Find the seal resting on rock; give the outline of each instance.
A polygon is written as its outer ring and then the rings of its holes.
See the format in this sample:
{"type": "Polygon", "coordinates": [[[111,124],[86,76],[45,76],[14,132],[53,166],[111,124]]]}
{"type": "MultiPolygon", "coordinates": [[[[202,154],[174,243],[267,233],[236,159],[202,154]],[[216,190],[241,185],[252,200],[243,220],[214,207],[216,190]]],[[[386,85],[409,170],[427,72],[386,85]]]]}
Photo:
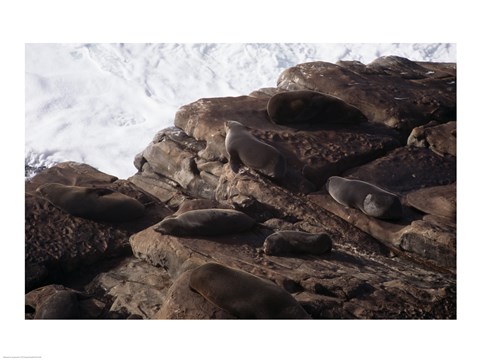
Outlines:
{"type": "Polygon", "coordinates": [[[144,205],[137,200],[121,193],[105,188],[86,187],[72,186],[55,183],[49,183],[40,186],[35,190],[51,203],[62,210],[72,215],[97,221],[120,222],[133,220],[144,215],[145,209],[144,205]]]}
{"type": "Polygon", "coordinates": [[[255,224],[255,220],[242,212],[230,209],[199,209],[185,212],[177,216],[171,216],[164,219],[154,227],[154,230],[163,234],[179,236],[214,236],[242,232],[251,229],[255,224]]]}
{"type": "Polygon", "coordinates": [[[287,291],[270,281],[255,276],[243,271],[234,269],[215,263],[207,263],[192,271],[189,283],[190,287],[216,306],[236,316],[241,319],[311,319],[309,315],[293,297],[287,291]]]}
{"type": "Polygon", "coordinates": [[[264,242],[264,252],[268,255],[302,254],[301,253],[307,254],[320,255],[331,251],[332,247],[332,240],[326,233],[314,234],[298,231],[287,231],[278,231],[268,236],[264,242]]]}
{"type": "Polygon", "coordinates": [[[270,118],[274,123],[284,125],[302,123],[345,123],[352,124],[364,122],[368,120],[362,112],[357,108],[336,97],[315,91],[305,90],[298,90],[279,93],[271,97],[267,105],[267,111],[270,118]]]}
{"type": "Polygon", "coordinates": [[[286,173],[286,162],[284,156],[274,147],[261,141],[251,134],[244,125],[236,121],[227,121],[225,124],[226,135],[225,144],[228,160],[232,169],[236,174],[242,164],[263,174],[274,179],[280,179],[284,177],[286,173]]]}
{"type": "Polygon", "coordinates": [[[326,188],[329,194],[339,203],[343,205],[361,210],[365,214],[376,218],[394,220],[399,219],[403,216],[402,205],[398,196],[369,183],[359,180],[353,180],[344,178],[337,176],[331,176],[326,183],[326,188]]]}
{"type": "Polygon", "coordinates": [[[74,292],[65,290],[61,290],[56,292],[49,297],[41,304],[39,306],[35,313],[35,319],[78,319],[80,315],[78,303],[77,296],[74,292]]]}

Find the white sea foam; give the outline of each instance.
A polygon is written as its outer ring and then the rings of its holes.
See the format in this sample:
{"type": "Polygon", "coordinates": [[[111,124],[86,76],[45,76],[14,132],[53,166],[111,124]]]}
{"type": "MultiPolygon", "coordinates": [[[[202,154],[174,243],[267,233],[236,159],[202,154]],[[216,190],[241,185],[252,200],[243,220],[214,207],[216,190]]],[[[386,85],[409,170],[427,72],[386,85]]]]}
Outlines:
{"type": "Polygon", "coordinates": [[[282,71],[299,63],[319,60],[333,62],[340,60],[357,60],[367,64],[379,56],[392,55],[402,56],[417,61],[456,62],[456,46],[452,44],[267,44],[26,44],[26,149],[25,164],[32,167],[49,166],[61,161],[69,160],[88,163],[102,171],[123,178],[133,175],[136,171],[133,165],[134,156],[147,146],[157,131],[172,125],[175,113],[180,106],[205,97],[245,95],[258,88],[276,86],[276,80],[282,71]]]}

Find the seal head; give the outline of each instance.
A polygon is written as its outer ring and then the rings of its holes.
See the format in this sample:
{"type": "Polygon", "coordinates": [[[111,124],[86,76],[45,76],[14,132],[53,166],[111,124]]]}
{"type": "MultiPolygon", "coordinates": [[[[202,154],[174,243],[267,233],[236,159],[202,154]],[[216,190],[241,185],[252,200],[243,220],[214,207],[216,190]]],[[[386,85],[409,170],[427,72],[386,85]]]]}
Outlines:
{"type": "Polygon", "coordinates": [[[401,202],[398,196],[367,182],[359,180],[348,179],[337,176],[332,176],[327,181],[325,186],[328,192],[335,201],[345,206],[358,209],[367,215],[380,219],[395,220],[400,219],[403,215],[403,211],[401,202]]]}
{"type": "Polygon", "coordinates": [[[286,165],[286,161],[283,155],[274,147],[260,140],[250,133],[244,125],[236,121],[227,121],[225,124],[226,137],[225,142],[228,158],[232,171],[237,172],[242,164],[265,175],[274,179],[282,179],[286,174],[287,169],[286,165]]]}

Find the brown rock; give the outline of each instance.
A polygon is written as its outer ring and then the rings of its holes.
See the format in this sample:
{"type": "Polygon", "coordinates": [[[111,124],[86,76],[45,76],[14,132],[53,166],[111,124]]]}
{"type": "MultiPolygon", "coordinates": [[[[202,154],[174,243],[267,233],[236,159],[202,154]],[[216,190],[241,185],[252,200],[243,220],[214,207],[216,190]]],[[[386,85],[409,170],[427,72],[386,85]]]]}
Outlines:
{"type": "Polygon", "coordinates": [[[446,185],[456,181],[456,158],[452,156],[446,155],[442,157],[425,148],[410,147],[396,148],[385,156],[364,165],[348,171],[344,173],[350,178],[354,178],[372,183],[395,193],[405,193],[425,187],[429,187],[441,185],[446,185]]]}
{"type": "Polygon", "coordinates": [[[382,123],[408,134],[415,127],[435,120],[442,123],[456,119],[456,85],[455,64],[445,64],[441,66],[429,66],[419,62],[413,62],[404,58],[393,56],[379,58],[367,65],[356,62],[340,62],[336,65],[324,62],[315,62],[300,64],[284,71],[280,76],[277,83],[278,87],[287,90],[294,90],[305,89],[317,91],[336,96],[360,109],[370,121],[382,123]]]}
{"type": "Polygon", "coordinates": [[[425,125],[413,129],[406,144],[421,147],[425,147],[429,148],[436,153],[442,156],[445,154],[456,156],[456,121],[452,121],[445,124],[438,125],[436,122],[431,122],[425,125]]]}
{"type": "MultiPolygon", "coordinates": [[[[264,239],[272,232],[260,229],[231,237],[199,238],[179,238],[158,234],[150,228],[132,236],[130,241],[135,255],[155,265],[165,267],[174,278],[204,262],[213,261],[235,267],[269,279],[279,285],[294,291],[294,297],[318,299],[306,293],[333,297],[327,314],[341,316],[345,318],[358,318],[433,317],[455,317],[454,313],[442,313],[437,309],[434,313],[428,310],[421,314],[415,309],[427,306],[417,297],[392,297],[382,290],[382,283],[400,276],[403,280],[397,284],[396,291],[419,294],[421,288],[432,288],[431,279],[436,278],[435,287],[451,287],[453,279],[450,275],[439,274],[401,256],[398,240],[396,244],[400,258],[394,259],[388,257],[388,249],[395,246],[387,243],[386,248],[347,223],[334,217],[310,200],[297,197],[266,179],[246,173],[237,175],[227,171],[225,181],[225,199],[239,206],[243,203],[236,200],[249,196],[256,205],[247,202],[247,207],[255,207],[263,214],[270,209],[276,209],[276,218],[291,219],[298,223],[296,229],[305,231],[318,232],[326,231],[331,234],[334,244],[333,252],[321,256],[302,256],[295,258],[267,257],[261,250],[264,239]],[[409,310],[399,315],[399,303],[409,300],[412,305],[409,310]],[[308,278],[317,286],[309,286],[302,280],[308,278]],[[380,309],[376,303],[377,297],[385,305],[380,309]],[[368,298],[357,303],[359,296],[368,298]],[[426,278],[430,279],[428,284],[424,282],[426,278]]],[[[319,305],[313,301],[309,304],[301,303],[315,317],[328,317],[325,312],[319,310],[319,305]]],[[[436,303],[450,300],[440,297],[436,303]]],[[[395,230],[403,230],[401,226],[395,230]]]]}
{"type": "Polygon", "coordinates": [[[427,214],[445,217],[451,220],[455,221],[456,217],[456,182],[448,185],[432,187],[421,189],[407,194],[406,199],[409,205],[427,214]]]}
{"type": "Polygon", "coordinates": [[[456,266],[456,227],[452,227],[448,225],[432,221],[424,218],[413,222],[399,233],[400,249],[417,254],[434,261],[439,265],[455,272],[456,266]]]}
{"type": "MultiPolygon", "coordinates": [[[[307,193],[312,191],[312,184],[318,187],[322,185],[329,176],[370,160],[400,145],[398,133],[379,125],[365,124],[352,126],[340,125],[298,125],[294,128],[271,123],[266,112],[267,98],[244,97],[238,97],[203,99],[191,104],[183,106],[176,114],[175,124],[195,139],[206,144],[205,149],[198,152],[194,162],[201,174],[203,164],[210,161],[210,167],[218,170],[220,166],[212,167],[212,161],[217,159],[217,164],[226,159],[224,124],[225,120],[235,120],[247,126],[255,137],[279,150],[286,160],[288,169],[287,178],[281,184],[293,191],[307,193]]],[[[178,162],[175,166],[182,170],[173,170],[172,174],[181,173],[188,174],[187,181],[184,180],[185,176],[179,177],[177,183],[188,190],[188,179],[195,179],[195,171],[187,166],[191,162],[178,162]]],[[[219,175],[206,170],[211,176],[204,180],[210,186],[214,185],[219,175]]],[[[188,160],[193,154],[182,157],[188,160]]],[[[179,153],[174,148],[168,152],[179,153]]]]}
{"type": "Polygon", "coordinates": [[[130,178],[131,183],[93,172],[87,167],[68,166],[56,172],[63,182],[87,186],[92,183],[109,186],[143,202],[157,218],[156,222],[124,225],[114,228],[109,224],[78,223],[55,212],[27,194],[27,230],[27,280],[32,285],[67,272],[73,288],[83,291],[86,283],[92,298],[79,301],[80,316],[94,318],[231,318],[188,287],[189,271],[207,262],[215,262],[270,280],[290,293],[313,318],[360,318],[364,319],[433,318],[445,319],[456,318],[456,221],[454,216],[456,169],[451,130],[456,108],[456,65],[452,64],[414,62],[395,57],[385,57],[366,65],[356,62],[340,62],[336,65],[319,62],[298,65],[284,72],[278,88],[262,89],[247,96],[198,100],[179,109],[175,121],[176,128],[168,128],[157,133],[149,147],[135,158],[138,173],[130,178]],[[300,89],[322,91],[358,107],[371,122],[354,125],[306,124],[285,126],[273,124],[267,116],[267,102],[278,92],[300,89]],[[153,225],[173,211],[159,205],[159,199],[180,213],[195,208],[234,208],[256,219],[257,225],[248,232],[226,236],[182,237],[163,235],[153,230],[153,225]],[[248,127],[254,136],[279,150],[286,159],[288,171],[284,180],[272,180],[246,167],[234,174],[226,162],[224,123],[227,119],[238,121],[248,127]],[[396,222],[369,218],[359,211],[341,206],[320,188],[332,174],[370,182],[399,195],[404,206],[404,217],[396,222]],[[333,241],[332,252],[322,255],[300,254],[293,257],[268,256],[262,249],[265,238],[280,229],[327,234],[333,241]],[[102,270],[97,263],[130,247],[139,262],[126,261],[102,270]],[[414,133],[420,136],[415,146],[404,146],[407,136],[416,127],[414,133]],[[61,271],[80,267],[89,274],[81,283],[77,272],[61,271]]]}
{"type": "Polygon", "coordinates": [[[134,185],[124,180],[120,180],[102,173],[87,165],[72,163],[62,163],[40,173],[25,184],[26,190],[25,215],[25,235],[26,289],[29,290],[47,283],[60,281],[64,276],[80,267],[87,266],[98,262],[103,259],[130,253],[128,239],[130,235],[159,221],[172,212],[153,197],[141,191],[134,185]],[[36,193],[35,189],[44,182],[51,183],[61,183],[66,185],[79,184],[83,186],[101,186],[120,192],[137,200],[145,206],[145,215],[137,220],[121,223],[98,222],[73,216],[57,208],[36,193]]]}
{"type": "Polygon", "coordinates": [[[94,295],[103,302],[110,305],[102,316],[109,318],[115,317],[128,318],[133,316],[142,319],[151,319],[160,309],[164,301],[167,292],[171,285],[171,279],[167,272],[163,269],[159,268],[133,257],[128,257],[113,268],[99,274],[85,287],[89,294],[94,295]]]}

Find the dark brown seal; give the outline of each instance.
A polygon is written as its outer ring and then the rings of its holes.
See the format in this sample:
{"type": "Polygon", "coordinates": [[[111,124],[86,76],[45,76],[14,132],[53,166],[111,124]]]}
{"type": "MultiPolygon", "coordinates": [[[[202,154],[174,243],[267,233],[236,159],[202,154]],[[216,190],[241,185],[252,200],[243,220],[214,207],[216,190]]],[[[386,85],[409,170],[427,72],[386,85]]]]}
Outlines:
{"type": "Polygon", "coordinates": [[[214,236],[242,232],[251,229],[255,224],[255,220],[243,213],[239,211],[228,209],[199,209],[185,212],[177,216],[171,216],[164,219],[154,227],[154,230],[163,234],[179,236],[214,236]]]}
{"type": "Polygon", "coordinates": [[[199,267],[192,272],[189,283],[190,287],[218,307],[242,319],[308,319],[312,318],[308,314],[294,298],[285,290],[270,281],[263,279],[240,270],[233,269],[216,263],[208,263],[199,267]]]}
{"type": "Polygon", "coordinates": [[[298,231],[278,231],[268,236],[264,242],[264,252],[268,255],[304,254],[320,255],[331,251],[332,247],[332,241],[329,235],[325,233],[314,234],[298,231]]]}
{"type": "Polygon", "coordinates": [[[135,199],[115,191],[105,188],[100,188],[71,186],[54,183],[48,183],[37,188],[37,192],[55,206],[72,215],[97,221],[118,222],[134,220],[144,215],[145,206],[135,199]]]}
{"type": "Polygon", "coordinates": [[[80,315],[77,296],[74,292],[66,290],[61,290],[54,293],[50,296],[42,303],[38,307],[35,312],[35,319],[78,319],[80,315]]]}
{"type": "Polygon", "coordinates": [[[337,176],[332,176],[327,181],[326,188],[330,195],[339,203],[343,205],[361,210],[365,214],[376,218],[393,220],[400,219],[403,215],[402,205],[398,196],[369,183],[359,180],[353,180],[344,178],[337,176]]]}
{"type": "Polygon", "coordinates": [[[302,123],[346,123],[351,124],[364,122],[368,120],[363,113],[357,108],[336,97],[322,93],[308,90],[299,90],[279,93],[271,97],[267,105],[267,111],[270,118],[274,123],[284,125],[302,123]]]}
{"type": "Polygon", "coordinates": [[[233,171],[237,172],[242,164],[265,175],[274,179],[280,179],[284,177],[286,173],[286,162],[284,156],[274,147],[261,141],[251,134],[244,125],[236,121],[226,121],[225,126],[226,134],[225,145],[227,152],[230,165],[233,171]]]}

